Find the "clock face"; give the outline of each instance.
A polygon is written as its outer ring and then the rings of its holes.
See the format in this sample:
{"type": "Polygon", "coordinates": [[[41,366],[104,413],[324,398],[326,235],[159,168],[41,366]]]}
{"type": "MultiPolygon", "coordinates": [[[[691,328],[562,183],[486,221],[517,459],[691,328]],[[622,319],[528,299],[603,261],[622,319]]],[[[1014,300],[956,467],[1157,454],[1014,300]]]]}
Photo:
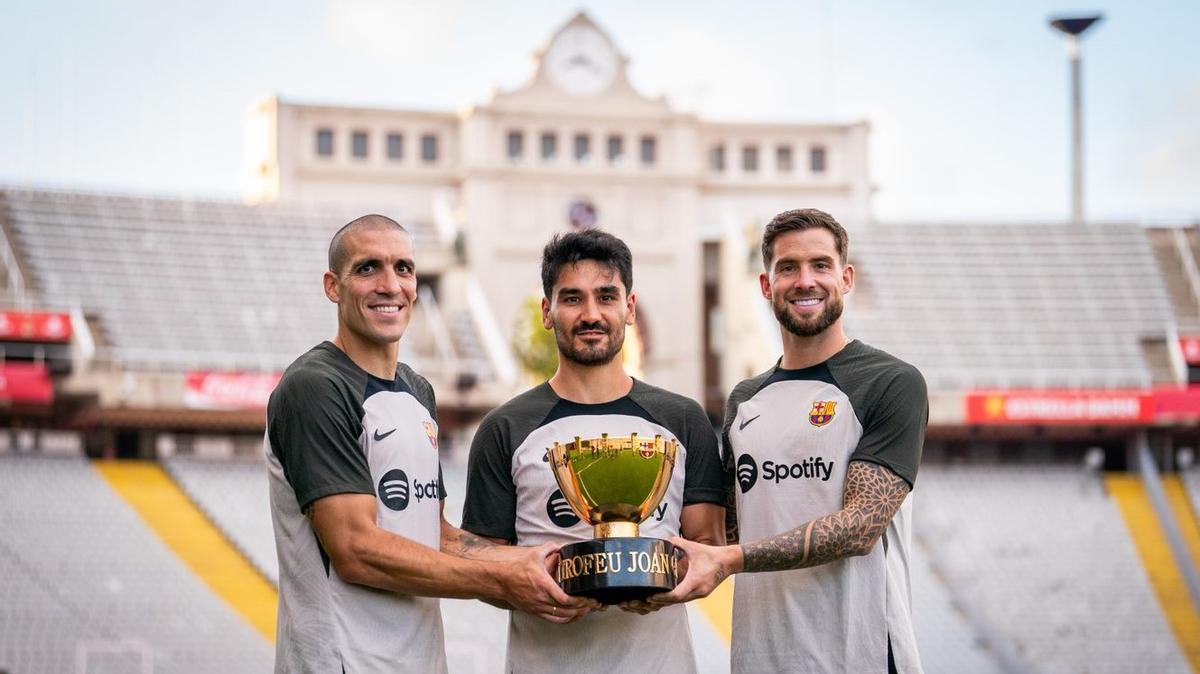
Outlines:
{"type": "Polygon", "coordinates": [[[547,51],[543,62],[552,81],[563,90],[576,96],[592,96],[608,88],[616,74],[618,63],[618,57],[603,36],[593,29],[585,26],[574,26],[560,33],[547,51]]]}

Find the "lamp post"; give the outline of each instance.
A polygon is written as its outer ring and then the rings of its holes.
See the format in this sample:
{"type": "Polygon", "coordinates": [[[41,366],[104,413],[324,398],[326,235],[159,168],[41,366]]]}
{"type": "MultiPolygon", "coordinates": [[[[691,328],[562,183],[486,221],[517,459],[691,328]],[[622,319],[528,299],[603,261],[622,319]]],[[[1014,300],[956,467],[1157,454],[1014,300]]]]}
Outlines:
{"type": "Polygon", "coordinates": [[[1072,176],[1071,217],[1073,225],[1081,225],[1084,220],[1083,187],[1083,150],[1081,74],[1080,70],[1079,37],[1093,25],[1104,18],[1099,13],[1093,16],[1052,18],[1049,25],[1067,36],[1067,45],[1071,74],[1072,121],[1072,176]]]}

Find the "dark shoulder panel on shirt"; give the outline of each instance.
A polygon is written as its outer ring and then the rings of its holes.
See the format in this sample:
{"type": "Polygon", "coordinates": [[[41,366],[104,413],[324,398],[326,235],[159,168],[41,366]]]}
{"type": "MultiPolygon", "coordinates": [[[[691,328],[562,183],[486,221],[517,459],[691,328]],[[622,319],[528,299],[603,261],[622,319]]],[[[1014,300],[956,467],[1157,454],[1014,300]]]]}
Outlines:
{"type": "Polygon", "coordinates": [[[734,387],[729,396],[725,408],[725,414],[722,429],[722,441],[727,442],[729,429],[736,417],[738,406],[751,398],[766,385],[776,371],[774,366],[760,374],[742,381],[734,387]]]}
{"type": "Polygon", "coordinates": [[[873,462],[889,467],[913,486],[923,447],[925,430],[928,420],[928,394],[924,378],[914,366],[892,355],[855,340],[827,362],[837,385],[847,396],[863,429],[863,436],[851,459],[873,462]]]}
{"type": "Polygon", "coordinates": [[[362,432],[363,402],[367,376],[333,345],[325,342],[298,358],[285,372],[268,403],[267,432],[271,445],[303,509],[316,498],[343,492],[374,493],[367,465],[358,440],[362,432]]]}
{"type": "Polygon", "coordinates": [[[666,428],[678,438],[686,449],[683,501],[685,506],[696,503],[711,503],[723,505],[725,498],[718,443],[712,424],[700,405],[691,398],[636,380],[628,398],[646,410],[657,424],[666,428]]]}
{"type": "Polygon", "coordinates": [[[402,362],[397,365],[397,378],[403,382],[415,397],[426,409],[435,423],[438,419],[436,409],[436,396],[433,388],[426,378],[416,372],[408,365],[402,362]]]}
{"type": "Polygon", "coordinates": [[[535,429],[539,427],[558,399],[548,384],[543,384],[521,394],[487,414],[473,437],[469,454],[466,491],[462,520],[463,529],[479,535],[515,542],[517,538],[515,526],[517,505],[515,485],[512,478],[512,462],[515,451],[535,429]]]}
{"type": "Polygon", "coordinates": [[[701,423],[706,430],[712,428],[707,417],[698,403],[690,398],[635,379],[628,398],[644,411],[642,416],[655,423],[668,429],[678,437],[682,439],[688,426],[701,423]]]}

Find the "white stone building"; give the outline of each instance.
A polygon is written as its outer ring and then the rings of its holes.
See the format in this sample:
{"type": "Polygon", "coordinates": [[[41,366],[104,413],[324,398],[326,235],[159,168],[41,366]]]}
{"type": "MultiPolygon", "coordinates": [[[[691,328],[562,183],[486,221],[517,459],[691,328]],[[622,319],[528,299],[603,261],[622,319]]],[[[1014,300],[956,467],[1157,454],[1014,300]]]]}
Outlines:
{"type": "Polygon", "coordinates": [[[252,107],[247,132],[247,202],[352,202],[379,208],[399,218],[435,222],[450,246],[460,234],[475,294],[481,294],[499,344],[506,345],[522,301],[540,291],[537,273],[541,248],[553,233],[593,223],[625,239],[635,254],[635,279],[648,345],[644,363],[646,380],[704,400],[710,407],[745,369],[721,364],[721,345],[762,344],[761,338],[743,342],[721,321],[721,279],[744,278],[745,270],[727,268],[745,258],[751,224],[760,228],[776,212],[802,206],[825,208],[852,229],[871,220],[871,188],[867,164],[868,123],[804,124],[709,121],[673,108],[664,98],[646,97],[631,86],[627,76],[628,58],[586,14],[578,13],[535,52],[533,74],[525,85],[457,113],[294,104],[271,97],[252,107]]]}

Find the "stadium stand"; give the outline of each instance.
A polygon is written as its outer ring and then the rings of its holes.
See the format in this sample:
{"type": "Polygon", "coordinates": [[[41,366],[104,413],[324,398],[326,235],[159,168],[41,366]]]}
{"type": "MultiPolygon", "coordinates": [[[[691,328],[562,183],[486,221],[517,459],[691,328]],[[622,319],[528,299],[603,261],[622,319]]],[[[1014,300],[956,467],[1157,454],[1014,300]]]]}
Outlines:
{"type": "Polygon", "coordinates": [[[1197,518],[1200,519],[1200,468],[1192,468],[1192,469],[1180,471],[1179,474],[1189,498],[1190,503],[1197,518]]]}
{"type": "Polygon", "coordinates": [[[944,579],[940,577],[930,562],[930,556],[918,538],[915,543],[910,564],[914,627],[924,669],[929,674],[941,673],[968,672],[975,674],[1001,674],[1005,671],[996,654],[990,650],[971,624],[963,610],[952,597],[944,579]]]}
{"type": "Polygon", "coordinates": [[[846,314],[849,333],[911,362],[923,371],[932,392],[993,388],[1082,388],[1143,387],[1153,383],[1152,366],[1143,355],[1141,339],[1163,340],[1173,319],[1171,305],[1158,273],[1153,252],[1142,228],[1135,225],[1097,225],[1084,228],[1057,225],[896,225],[855,231],[851,254],[871,292],[870,299],[846,314]]]}
{"type": "MultiPolygon", "coordinates": [[[[97,359],[133,368],[164,369],[281,370],[299,354],[333,333],[333,318],[328,301],[316,290],[326,266],[324,255],[330,237],[342,223],[364,212],[343,206],[304,210],[273,206],[249,207],[227,202],[0,189],[0,213],[27,276],[29,289],[61,305],[80,307],[97,328],[97,359]]],[[[440,367],[437,336],[450,332],[437,309],[415,313],[411,337],[402,345],[404,358],[428,372],[440,367]]],[[[450,254],[429,223],[406,223],[422,256],[422,272],[435,275],[445,269],[450,254]]],[[[480,350],[470,321],[455,320],[455,347],[480,350]]],[[[487,361],[471,360],[477,378],[490,377],[487,361]]]]}
{"type": "Polygon", "coordinates": [[[1100,479],[1075,467],[1022,465],[962,466],[922,466],[920,513],[924,537],[933,543],[928,552],[947,573],[949,582],[972,595],[991,630],[1006,636],[1018,654],[1036,670],[1074,672],[1186,672],[1190,669],[1165,622],[1130,538],[1119,524],[1122,519],[1100,479]]]}
{"type": "Polygon", "coordinates": [[[261,459],[248,459],[232,461],[217,461],[177,457],[163,462],[171,476],[208,517],[272,584],[278,585],[278,565],[269,506],[266,469],[261,459]]]}
{"type": "Polygon", "coordinates": [[[15,674],[50,672],[136,672],[145,671],[215,673],[270,671],[273,648],[233,613],[155,537],[84,460],[8,455],[0,458],[0,595],[0,669],[15,674]]]}

